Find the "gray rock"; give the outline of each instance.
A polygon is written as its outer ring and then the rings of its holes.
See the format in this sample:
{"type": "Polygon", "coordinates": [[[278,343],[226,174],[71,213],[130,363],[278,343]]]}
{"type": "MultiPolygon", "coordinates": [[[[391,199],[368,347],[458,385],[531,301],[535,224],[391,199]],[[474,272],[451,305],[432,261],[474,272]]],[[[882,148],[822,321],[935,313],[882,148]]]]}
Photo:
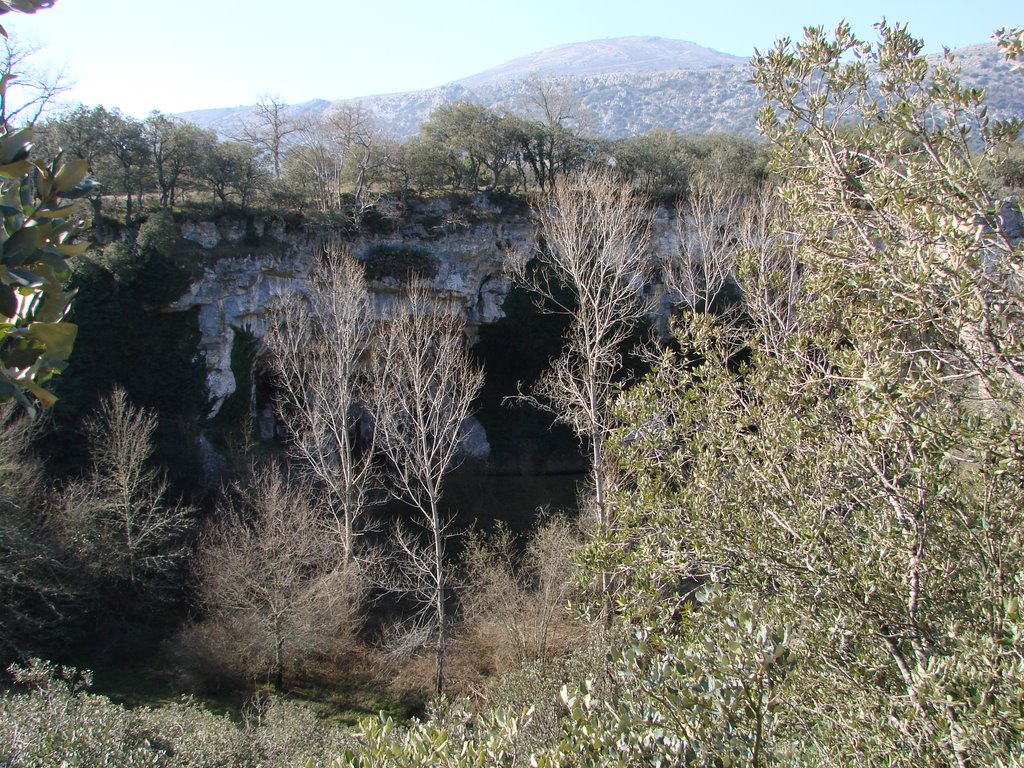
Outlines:
{"type": "Polygon", "coordinates": [[[261,410],[258,420],[259,439],[263,442],[272,442],[278,435],[278,424],[276,416],[272,407],[268,405],[261,410]]]}
{"type": "Polygon", "coordinates": [[[199,435],[198,442],[200,465],[205,477],[212,478],[219,476],[223,471],[226,464],[225,459],[205,436],[199,435]]]}
{"type": "MultiPolygon", "coordinates": [[[[243,329],[261,339],[274,306],[288,293],[306,294],[320,241],[309,232],[288,232],[281,221],[253,221],[252,230],[281,244],[280,253],[212,259],[186,293],[168,309],[175,311],[199,309],[200,350],[208,367],[207,388],[213,401],[212,416],[236,386],[230,367],[231,350],[236,330],[243,329]]],[[[503,319],[502,305],[512,286],[506,269],[512,252],[532,253],[536,240],[534,224],[527,216],[503,216],[487,205],[469,210],[453,209],[451,201],[443,197],[416,202],[416,210],[408,215],[441,217],[457,223],[438,236],[425,239],[414,232],[384,236],[359,233],[342,244],[357,257],[365,257],[376,245],[412,246],[430,253],[439,263],[437,275],[426,284],[441,298],[454,301],[464,312],[467,338],[474,342],[480,326],[503,319]]],[[[184,222],[182,228],[183,237],[211,249],[221,242],[244,243],[245,223],[222,223],[219,228],[211,222],[184,222]]],[[[654,218],[653,258],[657,261],[659,253],[679,253],[679,237],[672,215],[660,210],[654,218]]],[[[401,294],[403,281],[386,277],[369,284],[375,313],[381,317],[401,294]]],[[[659,304],[651,313],[655,320],[665,315],[666,308],[659,304]]],[[[483,451],[487,441],[484,434],[478,450],[483,451]]]]}
{"type": "Polygon", "coordinates": [[[187,221],[182,224],[181,230],[183,238],[196,243],[206,249],[211,249],[216,247],[220,242],[220,235],[216,225],[212,222],[195,222],[187,221]]]}
{"type": "Polygon", "coordinates": [[[471,415],[464,420],[460,426],[460,439],[459,450],[462,457],[466,459],[484,460],[490,458],[491,448],[485,429],[476,417],[471,415]]]}

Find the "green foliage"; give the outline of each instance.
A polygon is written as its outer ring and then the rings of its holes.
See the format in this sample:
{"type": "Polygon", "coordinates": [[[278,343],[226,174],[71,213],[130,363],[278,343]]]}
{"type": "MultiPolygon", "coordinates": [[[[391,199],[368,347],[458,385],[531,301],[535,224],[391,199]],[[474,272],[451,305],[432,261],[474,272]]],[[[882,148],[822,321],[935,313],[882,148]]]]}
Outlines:
{"type": "MultiPolygon", "coordinates": [[[[864,45],[842,24],[833,39],[813,27],[802,43],[783,42],[756,60],[756,78],[772,104],[761,116],[790,213],[780,226],[795,234],[799,270],[774,274],[769,261],[744,256],[738,276],[746,315],[743,325],[699,315],[682,317],[677,331],[682,354],[667,353],[651,378],[619,400],[623,428],[613,445],[623,474],[618,486],[619,526],[591,548],[593,567],[613,569],[624,578],[622,612],[643,621],[653,601],[684,604],[687,584],[722,581],[734,605],[757,599],[759,616],[789,628],[787,644],[799,662],[785,672],[784,718],[763,761],[806,764],[923,765],[1015,764],[1021,759],[1019,721],[1020,654],[1005,645],[1014,632],[1024,540],[1019,456],[1024,354],[1018,335],[1024,304],[1017,275],[1021,244],[1004,237],[997,199],[978,172],[1014,126],[986,121],[981,93],[962,86],[949,64],[930,69],[906,30],[882,25],[880,45],[864,45]],[[781,323],[756,286],[775,285],[774,294],[797,294],[792,322],[781,323]],[[971,128],[988,142],[981,156],[971,150],[971,128]]],[[[730,700],[724,689],[700,708],[705,712],[730,700]]],[[[748,720],[738,735],[745,744],[755,733],[748,720]]],[[[703,632],[704,610],[695,614],[695,633],[703,632]]]]}
{"type": "Polygon", "coordinates": [[[434,163],[441,166],[453,189],[476,190],[484,184],[489,190],[499,186],[518,158],[520,139],[520,120],[514,116],[501,114],[482,105],[469,102],[457,102],[437,107],[420,129],[424,148],[434,163]]]}
{"type": "MultiPolygon", "coordinates": [[[[172,259],[176,257],[186,259],[190,244],[182,240],[180,230],[173,217],[168,211],[158,210],[148,216],[146,220],[139,226],[136,238],[136,248],[143,253],[156,253],[172,259]]],[[[176,287],[182,284],[178,282],[176,287]]]]}
{"type": "Polygon", "coordinates": [[[25,667],[12,667],[11,673],[15,683],[24,688],[23,692],[9,693],[0,700],[0,725],[4,732],[0,742],[0,757],[5,764],[22,768],[46,768],[57,765],[78,768],[114,763],[125,766],[161,766],[160,755],[150,748],[141,723],[107,700],[84,693],[92,681],[88,673],[80,674],[70,668],[60,668],[34,660],[25,667]]]}
{"type": "Polygon", "coordinates": [[[268,175],[258,161],[259,153],[257,149],[247,143],[231,141],[208,146],[199,160],[199,174],[207,184],[215,197],[225,207],[232,198],[236,200],[244,212],[257,194],[268,182],[268,175]]]}
{"type": "MultiPolygon", "coordinates": [[[[668,350],[644,382],[619,396],[616,429],[607,446],[619,467],[609,504],[617,512],[582,561],[591,572],[617,574],[620,616],[641,631],[613,656],[617,672],[565,690],[561,738],[556,746],[532,747],[531,765],[1019,765],[1022,759],[1021,553],[1024,549],[1020,413],[1024,403],[1024,348],[1021,344],[1020,241],[1006,236],[998,200],[979,175],[1001,139],[1016,134],[1019,125],[987,122],[980,92],[961,86],[949,65],[930,69],[905,29],[881,25],[878,47],[862,44],[841,24],[834,40],[811,28],[800,45],[786,41],[757,60],[757,80],[774,104],[762,116],[789,209],[779,227],[798,235],[773,244],[796,262],[767,253],[741,253],[735,277],[744,311],[713,317],[693,312],[679,319],[676,351],[668,350]],[[981,156],[972,151],[971,128],[988,142],[981,156]]],[[[422,765],[460,758],[518,765],[517,741],[532,714],[501,708],[467,735],[445,714],[403,732],[387,720],[363,727],[361,755],[347,755],[339,764],[422,765]]]]}
{"type": "Polygon", "coordinates": [[[998,44],[1003,51],[1007,59],[1018,61],[1024,58],[1024,27],[1002,28],[997,32],[998,44]]]}
{"type": "Polygon", "coordinates": [[[179,193],[186,192],[199,186],[201,181],[201,159],[209,154],[216,141],[216,135],[211,131],[203,130],[189,123],[154,112],[142,123],[143,133],[150,155],[157,188],[159,192],[161,206],[166,209],[175,205],[179,193]]]}
{"type": "Polygon", "coordinates": [[[644,134],[611,142],[607,150],[616,162],[616,167],[642,191],[657,200],[672,201],[685,196],[689,188],[689,179],[699,174],[709,174],[721,179],[723,184],[738,191],[750,191],[765,180],[768,153],[764,144],[745,138],[728,134],[710,133],[697,136],[687,136],[671,131],[657,129],[644,134]]]}
{"type": "Polygon", "coordinates": [[[368,281],[387,279],[407,280],[411,277],[419,279],[431,279],[437,276],[440,264],[437,258],[424,249],[413,246],[384,244],[372,247],[362,260],[368,281]]]}
{"type": "MultiPolygon", "coordinates": [[[[72,201],[89,193],[94,184],[86,178],[88,166],[80,160],[64,161],[59,154],[49,165],[31,161],[33,127],[14,130],[5,125],[0,136],[0,211],[2,215],[0,289],[0,400],[15,399],[28,406],[27,394],[35,397],[44,406],[52,405],[56,397],[42,385],[65,368],[75,340],[77,327],[64,321],[73,295],[63,289],[69,270],[67,258],[82,254],[89,244],[74,242],[84,229],[80,210],[72,201]]],[[[0,80],[0,99],[4,94],[11,75],[0,80]]]]}
{"type": "Polygon", "coordinates": [[[454,710],[441,720],[422,724],[414,720],[407,728],[386,717],[364,721],[357,732],[360,748],[347,751],[324,768],[452,768],[526,765],[530,754],[520,744],[520,731],[532,716],[529,710],[513,714],[501,711],[476,717],[467,712],[454,710]]]}
{"type": "Polygon", "coordinates": [[[796,663],[786,630],[774,628],[761,617],[762,603],[735,599],[721,590],[712,588],[700,596],[701,609],[684,622],[678,617],[635,633],[606,659],[592,646],[579,651],[562,664],[530,665],[501,679],[487,694],[487,703],[475,711],[462,703],[436,702],[428,722],[413,721],[403,727],[388,717],[363,722],[358,733],[358,745],[330,766],[521,765],[552,766],[765,765],[777,758],[794,756],[799,748],[799,723],[787,719],[788,675],[796,663]]]}
{"type": "Polygon", "coordinates": [[[11,768],[93,768],[104,765],[134,768],[250,768],[303,765],[307,759],[320,760],[343,751],[348,741],[344,732],[325,726],[303,705],[274,698],[263,699],[248,709],[242,726],[225,716],[213,715],[188,697],[167,707],[126,709],[90,692],[91,674],[34,660],[25,665],[10,668],[14,686],[0,697],[0,761],[11,768]]]}
{"type": "Polygon", "coordinates": [[[529,710],[531,715],[528,721],[521,724],[518,740],[530,755],[539,755],[556,749],[565,737],[565,727],[569,712],[562,697],[563,690],[575,690],[581,686],[581,681],[606,681],[619,669],[618,663],[610,657],[609,648],[618,646],[621,642],[620,636],[592,631],[587,641],[563,657],[556,657],[543,662],[529,662],[498,676],[487,685],[482,698],[476,705],[477,709],[502,711],[514,713],[529,710]]]}
{"type": "Polygon", "coordinates": [[[569,713],[564,738],[553,753],[538,764],[619,766],[688,764],[702,766],[727,765],[763,766],[790,755],[798,742],[783,745],[780,723],[792,692],[785,687],[787,676],[794,664],[786,631],[764,623],[762,605],[727,594],[719,589],[707,589],[697,596],[696,617],[683,636],[666,626],[639,631],[613,656],[614,676],[605,680],[590,680],[578,690],[563,688],[562,699],[569,713]]]}

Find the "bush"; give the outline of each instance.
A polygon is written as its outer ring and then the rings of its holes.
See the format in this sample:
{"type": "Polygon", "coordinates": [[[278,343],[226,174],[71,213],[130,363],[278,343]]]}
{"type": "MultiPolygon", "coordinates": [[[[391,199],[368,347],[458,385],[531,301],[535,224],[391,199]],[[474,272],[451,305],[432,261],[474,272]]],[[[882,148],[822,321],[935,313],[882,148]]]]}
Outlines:
{"type": "Polygon", "coordinates": [[[80,673],[69,667],[60,668],[35,659],[23,667],[15,666],[10,670],[17,688],[0,699],[0,763],[11,768],[92,768],[99,765],[136,766],[169,766],[164,754],[150,744],[140,719],[103,698],[84,693],[91,683],[90,673],[80,673]]]}
{"type": "Polygon", "coordinates": [[[278,697],[270,696],[257,699],[246,713],[246,726],[254,748],[264,761],[260,765],[273,766],[307,765],[305,761],[325,762],[331,757],[343,753],[352,741],[350,732],[327,724],[319,718],[307,705],[278,697]]]}
{"type": "Polygon", "coordinates": [[[527,541],[519,540],[502,524],[491,537],[471,536],[467,542],[464,557],[464,627],[461,633],[461,642],[473,649],[473,655],[482,660],[493,670],[503,671],[515,668],[528,661],[547,661],[567,654],[585,636],[585,628],[574,620],[569,605],[570,599],[577,596],[573,553],[582,543],[582,534],[574,522],[554,517],[542,523],[527,541]]]}
{"type": "Polygon", "coordinates": [[[198,600],[205,610],[207,624],[226,626],[230,631],[204,630],[206,639],[215,642],[221,666],[230,672],[239,664],[250,677],[271,680],[279,689],[286,678],[305,668],[311,662],[343,653],[359,625],[365,582],[357,563],[345,560],[342,545],[323,519],[319,500],[307,483],[284,476],[271,466],[257,470],[251,479],[235,486],[232,499],[217,512],[217,520],[200,539],[193,565],[198,584],[198,600]]]}
{"type": "Polygon", "coordinates": [[[363,259],[367,279],[373,281],[388,278],[407,280],[410,276],[421,279],[431,279],[437,276],[440,266],[440,261],[426,250],[412,246],[398,245],[380,245],[372,248],[363,259]]]}
{"type": "Polygon", "coordinates": [[[259,765],[260,752],[250,734],[226,717],[211,713],[190,697],[184,697],[181,701],[156,709],[139,709],[139,719],[148,734],[149,742],[154,749],[164,753],[167,766],[178,768],[240,768],[259,765]]]}
{"type": "Polygon", "coordinates": [[[178,689],[200,693],[212,693],[243,688],[251,682],[246,656],[238,652],[238,636],[248,636],[249,630],[233,621],[187,623],[177,634],[162,645],[161,653],[178,689]]]}
{"type": "Polygon", "coordinates": [[[243,725],[236,725],[229,717],[213,714],[190,698],[161,708],[128,710],[88,691],[91,674],[33,659],[25,667],[11,667],[14,686],[0,698],[0,764],[8,768],[94,768],[105,765],[120,768],[262,768],[304,765],[309,759],[325,760],[328,755],[342,754],[350,742],[347,732],[319,721],[311,710],[300,704],[270,696],[250,707],[243,725]]]}

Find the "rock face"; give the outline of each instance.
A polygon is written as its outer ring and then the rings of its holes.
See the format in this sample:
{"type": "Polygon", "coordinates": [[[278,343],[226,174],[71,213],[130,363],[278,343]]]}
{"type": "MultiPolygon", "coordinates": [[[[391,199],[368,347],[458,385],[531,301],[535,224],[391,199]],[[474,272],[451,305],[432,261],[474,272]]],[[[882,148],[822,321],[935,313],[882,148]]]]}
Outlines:
{"type": "MultiPolygon", "coordinates": [[[[236,331],[242,330],[262,338],[268,310],[285,295],[308,292],[308,281],[323,235],[307,231],[289,232],[282,226],[256,222],[249,226],[256,238],[275,247],[253,248],[250,254],[240,244],[246,232],[245,226],[186,221],[181,225],[182,236],[211,251],[211,259],[187,292],[170,309],[179,311],[199,307],[200,347],[208,367],[207,386],[216,412],[225,398],[234,391],[235,381],[229,361],[236,331]],[[217,249],[220,244],[232,244],[235,254],[218,258],[217,249]]],[[[369,234],[362,232],[343,237],[343,244],[358,258],[365,259],[376,247],[412,247],[436,259],[438,273],[426,283],[440,296],[455,302],[464,312],[468,335],[472,341],[479,326],[503,318],[501,306],[512,284],[504,271],[510,249],[531,250],[534,242],[534,227],[526,215],[505,215],[481,196],[465,206],[444,198],[417,202],[415,211],[406,211],[389,234],[369,234]]],[[[386,275],[369,283],[375,307],[379,314],[400,294],[404,280],[386,275]]]]}
{"type": "MultiPolygon", "coordinates": [[[[463,309],[469,342],[475,342],[480,326],[503,319],[502,305],[512,286],[506,268],[512,252],[531,252],[537,247],[534,222],[524,208],[507,211],[489,203],[483,195],[468,200],[440,198],[407,202],[402,210],[385,211],[373,234],[366,229],[345,233],[317,231],[307,227],[288,227],[280,221],[186,221],[181,224],[182,236],[208,250],[210,257],[186,293],[169,309],[182,311],[198,307],[201,351],[207,364],[207,388],[213,404],[212,417],[237,385],[230,364],[235,335],[242,330],[258,339],[264,335],[268,316],[278,301],[290,294],[305,294],[309,289],[309,277],[325,237],[337,237],[352,254],[365,261],[382,249],[413,249],[438,267],[426,286],[463,309]]],[[[680,236],[674,217],[660,209],[653,215],[651,248],[655,261],[680,250],[680,236]]],[[[404,289],[404,278],[382,275],[368,282],[376,312],[381,316],[404,289]]],[[[486,460],[491,452],[488,436],[480,422],[473,418],[464,425],[464,458],[486,460]]],[[[664,333],[671,304],[662,286],[655,284],[643,288],[652,302],[652,320],[664,333]]],[[[261,416],[260,431],[269,439],[278,429],[271,413],[261,416]]]]}
{"type": "MultiPolygon", "coordinates": [[[[207,386],[215,414],[237,385],[231,367],[231,353],[236,333],[243,330],[259,339],[264,335],[268,313],[283,296],[308,292],[310,275],[324,237],[339,237],[350,253],[365,261],[379,248],[412,249],[429,257],[437,268],[427,287],[462,308],[470,342],[475,341],[479,327],[503,319],[502,305],[512,286],[506,269],[511,253],[531,252],[538,246],[534,223],[525,208],[506,210],[481,195],[470,198],[436,198],[391,204],[371,233],[368,227],[346,233],[316,231],[307,227],[288,227],[284,221],[182,221],[181,236],[208,250],[210,258],[188,290],[169,310],[199,309],[200,347],[207,366],[207,386]]],[[[652,210],[651,257],[656,267],[681,253],[683,236],[676,216],[664,209],[652,210]]],[[[642,287],[651,303],[651,321],[663,335],[674,304],[662,283],[655,282],[642,287]]],[[[382,276],[368,282],[376,312],[381,315],[403,290],[405,280],[392,276],[382,276]]],[[[474,418],[463,425],[464,458],[486,459],[491,445],[482,424],[474,418]]],[[[1024,218],[1017,200],[1004,200],[998,212],[999,228],[1010,239],[1024,238],[1024,218]]],[[[278,427],[271,411],[260,414],[260,433],[272,440],[278,427]]],[[[220,460],[211,446],[204,445],[204,463],[213,464],[220,460]]]]}

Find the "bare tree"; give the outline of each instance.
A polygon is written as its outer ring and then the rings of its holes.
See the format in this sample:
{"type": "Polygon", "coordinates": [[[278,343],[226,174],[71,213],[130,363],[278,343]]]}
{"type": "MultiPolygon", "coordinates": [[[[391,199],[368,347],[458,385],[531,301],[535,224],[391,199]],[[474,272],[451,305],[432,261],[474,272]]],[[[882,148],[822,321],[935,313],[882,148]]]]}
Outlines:
{"type": "Polygon", "coordinates": [[[364,589],[358,567],[345,561],[343,545],[332,526],[325,525],[313,502],[309,487],[269,466],[257,470],[249,483],[235,487],[235,497],[223,511],[220,522],[203,536],[194,565],[199,584],[199,598],[209,621],[232,626],[233,650],[251,672],[263,671],[280,688],[288,668],[313,654],[335,649],[355,631],[364,589]]]}
{"type": "Polygon", "coordinates": [[[534,179],[543,193],[552,190],[556,183],[556,179],[581,167],[588,152],[588,142],[581,137],[590,119],[578,94],[571,91],[564,83],[533,76],[524,83],[523,111],[534,119],[521,123],[519,133],[522,158],[533,172],[534,179]]]}
{"type": "Polygon", "coordinates": [[[388,162],[387,153],[383,151],[385,143],[375,125],[371,114],[358,105],[343,105],[327,113],[307,119],[297,129],[297,147],[289,156],[290,162],[296,162],[303,171],[305,184],[312,184],[314,199],[319,210],[326,211],[342,208],[345,192],[351,193],[354,202],[353,215],[357,221],[381,196],[370,193],[372,176],[388,162]]]}
{"type": "Polygon", "coordinates": [[[675,219],[680,245],[678,258],[669,260],[664,266],[665,285],[674,295],[676,302],[693,312],[710,312],[716,309],[728,284],[735,279],[741,243],[738,230],[747,208],[747,198],[733,185],[727,185],[723,179],[701,172],[690,178],[688,195],[677,205],[675,219]]]}
{"type": "Polygon", "coordinates": [[[762,333],[762,346],[781,355],[783,342],[801,327],[799,305],[802,292],[801,267],[798,257],[798,239],[788,224],[786,211],[774,188],[765,187],[748,199],[746,211],[740,222],[739,237],[743,245],[735,276],[741,291],[745,313],[755,323],[762,333]]]}
{"type": "Polygon", "coordinates": [[[287,171],[297,168],[300,172],[301,188],[311,196],[318,210],[325,212],[340,207],[343,188],[343,171],[345,158],[335,145],[334,138],[327,129],[322,116],[308,117],[301,123],[297,132],[296,146],[289,151],[287,158],[287,171]]]}
{"type": "Polygon", "coordinates": [[[352,106],[346,105],[327,116],[329,123],[340,140],[347,149],[348,167],[354,204],[354,216],[357,221],[361,220],[362,216],[381,197],[371,193],[372,176],[388,162],[388,158],[382,150],[384,143],[371,115],[359,105],[352,106]]]}
{"type": "Polygon", "coordinates": [[[278,96],[263,94],[254,107],[254,117],[243,123],[238,139],[252,146],[268,156],[274,179],[279,178],[285,149],[285,140],[298,130],[298,125],[288,113],[288,105],[278,96]]]}
{"type": "Polygon", "coordinates": [[[151,464],[153,434],[157,425],[156,414],[130,404],[124,390],[117,388],[101,402],[97,413],[85,423],[93,468],[87,476],[66,486],[56,523],[82,560],[101,578],[125,583],[140,592],[153,587],[159,578],[175,567],[185,555],[184,535],[193,523],[194,510],[188,506],[170,502],[166,479],[151,464]]]}
{"type": "Polygon", "coordinates": [[[0,125],[7,126],[22,124],[34,125],[48,108],[53,107],[63,94],[67,93],[73,85],[64,69],[54,69],[36,64],[34,60],[44,46],[31,42],[25,42],[9,36],[3,38],[0,50],[0,75],[6,86],[0,89],[0,125]]]}
{"type": "Polygon", "coordinates": [[[580,94],[571,90],[564,82],[544,78],[534,74],[525,81],[522,103],[526,113],[541,120],[548,126],[579,131],[586,126],[591,117],[583,104],[580,94]]]}
{"type": "MultiPolygon", "coordinates": [[[[539,381],[530,400],[547,409],[590,445],[596,523],[603,528],[613,523],[607,488],[610,469],[606,461],[605,442],[611,427],[610,402],[622,364],[621,348],[650,309],[643,292],[648,281],[650,263],[647,251],[651,235],[651,217],[631,187],[605,172],[589,171],[556,187],[538,204],[537,215],[542,246],[536,253],[536,267],[520,258],[516,277],[541,297],[542,308],[570,315],[571,323],[563,351],[539,381]]],[[[603,573],[600,586],[606,597],[605,621],[612,621],[612,575],[603,573]]]]}
{"type": "Polygon", "coordinates": [[[650,304],[643,294],[650,268],[647,250],[650,238],[650,216],[630,187],[604,172],[587,172],[560,186],[541,200],[536,212],[543,247],[536,252],[536,268],[521,258],[516,266],[517,278],[540,296],[548,310],[567,314],[572,319],[565,347],[535,388],[535,402],[551,411],[590,445],[598,524],[607,526],[611,521],[606,492],[605,441],[610,426],[609,399],[615,388],[615,377],[622,368],[621,347],[647,313],[650,304]]]}
{"type": "Polygon", "coordinates": [[[328,244],[310,279],[309,295],[290,294],[277,307],[274,322],[270,322],[264,341],[270,353],[268,361],[279,386],[278,409],[290,437],[289,447],[292,457],[310,470],[324,492],[346,563],[352,561],[371,495],[379,485],[373,462],[373,445],[357,445],[358,418],[374,395],[367,367],[369,350],[376,320],[360,264],[336,244],[328,244]]]}
{"type": "Polygon", "coordinates": [[[752,192],[739,189],[717,174],[700,173],[692,177],[688,197],[677,207],[676,220],[681,247],[677,257],[664,263],[665,285],[678,305],[694,313],[714,313],[722,327],[735,327],[742,315],[765,331],[763,342],[777,348],[797,327],[797,301],[800,286],[799,271],[793,239],[786,231],[782,206],[773,187],[766,185],[752,192]],[[741,301],[729,306],[724,300],[730,283],[739,290],[741,301]]]}
{"type": "Polygon", "coordinates": [[[424,638],[435,650],[435,691],[442,692],[445,656],[449,639],[445,552],[449,526],[439,510],[445,476],[457,460],[463,425],[483,381],[483,371],[472,361],[463,339],[463,321],[455,306],[429,297],[424,285],[411,277],[408,294],[387,313],[381,339],[374,349],[375,371],[379,387],[374,414],[380,451],[391,464],[395,496],[409,504],[416,511],[415,522],[426,535],[427,543],[400,527],[395,535],[399,553],[398,583],[419,603],[424,638]]]}

